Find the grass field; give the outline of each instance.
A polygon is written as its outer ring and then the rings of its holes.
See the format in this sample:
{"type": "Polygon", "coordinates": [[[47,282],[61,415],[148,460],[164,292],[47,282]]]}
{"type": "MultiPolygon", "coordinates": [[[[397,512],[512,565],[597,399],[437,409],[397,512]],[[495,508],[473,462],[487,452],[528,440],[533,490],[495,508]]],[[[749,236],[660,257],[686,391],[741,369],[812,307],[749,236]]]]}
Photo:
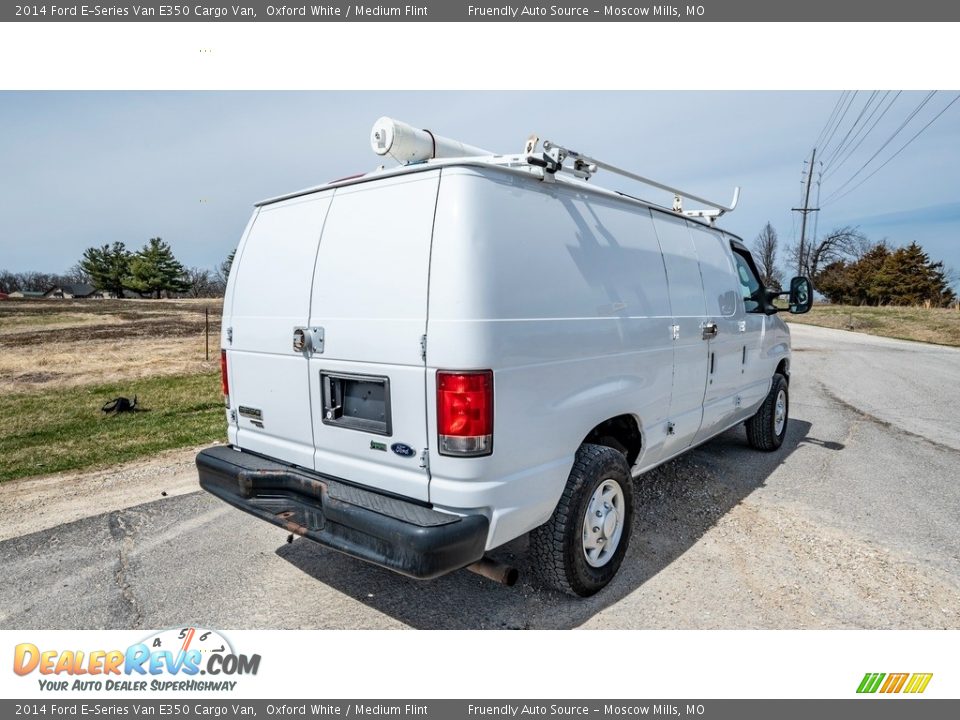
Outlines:
{"type": "Polygon", "coordinates": [[[106,415],[100,409],[105,402],[118,396],[131,394],[126,383],[101,384],[0,395],[0,416],[5,419],[0,438],[0,482],[20,477],[112,465],[170,449],[205,444],[225,439],[225,418],[218,373],[204,373],[184,376],[162,376],[142,379],[136,383],[140,412],[106,415]]]}
{"type": "Polygon", "coordinates": [[[788,321],[859,332],[888,337],[954,346],[960,346],[960,313],[955,309],[908,307],[886,307],[823,305],[815,305],[808,314],[800,315],[781,314],[788,321]]]}
{"type": "Polygon", "coordinates": [[[201,445],[225,438],[225,424],[218,372],[220,317],[220,301],[83,301],[0,301],[0,466],[0,480],[107,466],[175,448],[201,445]],[[137,397],[143,411],[109,416],[101,412],[102,405],[116,396],[137,397]],[[210,361],[205,358],[205,310],[210,314],[210,361]]]}
{"type": "MultiPolygon", "coordinates": [[[[217,373],[221,308],[219,301],[91,300],[0,301],[0,459],[0,480],[109,466],[170,449],[202,445],[225,438],[225,423],[217,373]],[[103,403],[115,397],[137,395],[143,412],[106,416],[100,410],[103,403]],[[205,310],[210,315],[210,360],[205,357],[205,310]]],[[[918,308],[817,306],[806,316],[783,316],[792,321],[906,339],[960,346],[960,311],[918,308]]]]}

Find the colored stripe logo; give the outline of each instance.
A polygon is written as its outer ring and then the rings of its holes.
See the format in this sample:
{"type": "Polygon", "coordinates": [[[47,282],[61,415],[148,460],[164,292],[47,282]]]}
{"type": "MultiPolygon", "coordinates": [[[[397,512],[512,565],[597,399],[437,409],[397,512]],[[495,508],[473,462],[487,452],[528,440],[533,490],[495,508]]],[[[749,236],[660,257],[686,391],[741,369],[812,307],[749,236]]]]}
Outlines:
{"type": "Polygon", "coordinates": [[[856,691],[859,694],[871,694],[875,693],[888,694],[904,693],[909,694],[918,694],[923,693],[933,676],[933,673],[871,673],[867,672],[864,676],[856,691]]]}

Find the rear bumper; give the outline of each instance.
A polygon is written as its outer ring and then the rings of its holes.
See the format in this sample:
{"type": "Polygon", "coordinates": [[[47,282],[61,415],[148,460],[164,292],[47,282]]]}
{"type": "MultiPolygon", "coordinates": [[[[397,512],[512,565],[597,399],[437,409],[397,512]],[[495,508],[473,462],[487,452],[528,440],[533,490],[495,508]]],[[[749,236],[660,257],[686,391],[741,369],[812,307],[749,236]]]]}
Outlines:
{"type": "Polygon", "coordinates": [[[201,487],[231,505],[292,532],[349,555],[414,578],[430,579],[471,564],[483,556],[489,525],[488,519],[481,515],[458,516],[439,512],[427,507],[346,484],[335,478],[227,447],[214,447],[200,452],[196,459],[201,487]]]}

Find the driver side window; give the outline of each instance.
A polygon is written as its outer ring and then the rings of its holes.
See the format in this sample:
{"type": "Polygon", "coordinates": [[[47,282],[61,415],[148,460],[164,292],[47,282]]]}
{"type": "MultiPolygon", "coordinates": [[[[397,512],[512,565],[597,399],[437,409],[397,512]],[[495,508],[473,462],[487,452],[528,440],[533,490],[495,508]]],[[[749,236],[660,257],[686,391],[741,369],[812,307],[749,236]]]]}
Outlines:
{"type": "Polygon", "coordinates": [[[749,259],[737,248],[733,248],[733,251],[737,273],[746,312],[753,313],[761,311],[761,301],[762,285],[755,272],[749,259]]]}

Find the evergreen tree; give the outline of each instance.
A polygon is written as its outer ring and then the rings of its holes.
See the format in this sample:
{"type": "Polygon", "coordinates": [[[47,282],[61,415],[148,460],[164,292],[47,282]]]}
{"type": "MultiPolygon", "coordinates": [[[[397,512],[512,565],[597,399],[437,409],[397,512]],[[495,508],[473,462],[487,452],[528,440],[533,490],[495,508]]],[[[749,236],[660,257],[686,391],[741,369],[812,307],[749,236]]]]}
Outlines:
{"type": "Polygon", "coordinates": [[[121,297],[129,279],[130,270],[131,254],[122,242],[114,242],[112,246],[106,244],[98,248],[92,247],[85,250],[78,267],[81,272],[90,278],[90,282],[99,290],[112,293],[117,297],[121,297]]]}
{"type": "Polygon", "coordinates": [[[223,261],[216,268],[214,274],[214,281],[219,295],[224,293],[228,282],[229,275],[233,265],[237,249],[233,249],[223,261]]]}
{"type": "Polygon", "coordinates": [[[181,263],[177,261],[169,245],[157,237],[150,239],[142,249],[134,254],[130,262],[130,287],[140,292],[152,294],[159,299],[163,290],[169,294],[186,292],[190,287],[187,271],[181,263]]]}
{"type": "Polygon", "coordinates": [[[834,303],[841,304],[853,304],[857,303],[852,277],[851,265],[846,260],[839,260],[829,264],[818,273],[815,286],[817,291],[834,303]]]}
{"type": "Polygon", "coordinates": [[[956,296],[949,286],[949,280],[941,262],[933,262],[917,242],[893,251],[881,242],[855,261],[839,260],[828,265],[819,273],[816,286],[831,302],[845,304],[896,305],[916,305],[929,304],[939,307],[950,304],[956,296]]]}
{"type": "Polygon", "coordinates": [[[220,264],[217,271],[218,277],[222,282],[225,287],[236,255],[236,249],[233,249],[228,255],[226,259],[220,264]]]}

